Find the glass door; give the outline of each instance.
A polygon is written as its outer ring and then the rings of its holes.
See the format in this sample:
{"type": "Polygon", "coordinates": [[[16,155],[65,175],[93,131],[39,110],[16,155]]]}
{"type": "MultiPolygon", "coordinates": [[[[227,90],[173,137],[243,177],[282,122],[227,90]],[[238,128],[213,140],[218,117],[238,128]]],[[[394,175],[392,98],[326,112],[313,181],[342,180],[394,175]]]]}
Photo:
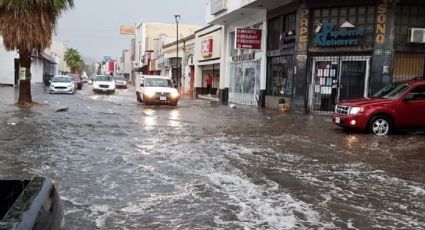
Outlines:
{"type": "Polygon", "coordinates": [[[337,91],[338,85],[338,79],[339,64],[338,57],[331,57],[327,58],[318,58],[313,61],[313,69],[312,76],[313,74],[311,96],[312,100],[310,104],[312,105],[312,110],[316,112],[330,112],[334,110],[335,105],[338,93],[337,91]]]}

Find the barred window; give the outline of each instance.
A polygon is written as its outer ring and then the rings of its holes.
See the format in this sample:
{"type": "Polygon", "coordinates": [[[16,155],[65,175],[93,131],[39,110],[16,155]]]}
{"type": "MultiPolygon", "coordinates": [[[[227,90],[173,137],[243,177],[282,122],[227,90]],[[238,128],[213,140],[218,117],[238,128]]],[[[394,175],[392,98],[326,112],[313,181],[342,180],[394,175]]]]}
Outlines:
{"type": "Polygon", "coordinates": [[[408,38],[409,28],[425,28],[425,5],[397,5],[395,15],[396,13],[395,26],[395,39],[396,47],[403,45],[407,45],[406,42],[408,38]]]}

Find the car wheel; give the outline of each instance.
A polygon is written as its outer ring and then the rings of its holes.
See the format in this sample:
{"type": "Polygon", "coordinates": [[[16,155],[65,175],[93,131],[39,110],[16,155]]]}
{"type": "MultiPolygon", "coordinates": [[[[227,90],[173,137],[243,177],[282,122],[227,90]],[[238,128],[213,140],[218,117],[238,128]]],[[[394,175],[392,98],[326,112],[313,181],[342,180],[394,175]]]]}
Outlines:
{"type": "Polygon", "coordinates": [[[390,118],[386,116],[379,115],[372,118],[369,125],[369,129],[372,134],[379,136],[384,136],[390,134],[392,131],[392,122],[390,118]]]}

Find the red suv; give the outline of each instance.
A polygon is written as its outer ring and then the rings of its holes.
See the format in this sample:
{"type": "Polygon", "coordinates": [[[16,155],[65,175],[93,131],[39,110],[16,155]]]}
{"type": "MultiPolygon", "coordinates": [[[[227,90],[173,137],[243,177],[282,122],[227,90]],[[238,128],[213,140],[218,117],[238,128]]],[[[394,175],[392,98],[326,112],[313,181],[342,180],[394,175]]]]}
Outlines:
{"type": "Polygon", "coordinates": [[[377,93],[371,98],[356,99],[340,101],[335,107],[335,111],[332,115],[333,124],[349,129],[365,130],[377,135],[385,135],[389,134],[396,129],[405,128],[425,129],[425,79],[417,79],[395,83],[384,88],[377,93]]]}

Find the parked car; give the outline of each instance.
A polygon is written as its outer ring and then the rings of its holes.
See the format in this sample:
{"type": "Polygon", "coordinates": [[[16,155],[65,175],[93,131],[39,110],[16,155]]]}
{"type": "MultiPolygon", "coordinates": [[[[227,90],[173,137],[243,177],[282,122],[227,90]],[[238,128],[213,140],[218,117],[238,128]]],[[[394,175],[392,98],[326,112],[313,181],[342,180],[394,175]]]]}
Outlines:
{"type": "Polygon", "coordinates": [[[115,93],[116,86],[113,77],[108,75],[97,75],[99,76],[95,76],[93,83],[93,91],[96,93],[115,93]]]}
{"type": "Polygon", "coordinates": [[[20,178],[14,179],[0,179],[0,229],[31,229],[35,230],[48,229],[63,229],[65,221],[64,220],[64,215],[63,206],[61,202],[60,197],[55,184],[50,178],[39,177],[35,177],[31,179],[24,179],[20,178]]]}
{"type": "Polygon", "coordinates": [[[336,105],[335,111],[332,116],[333,123],[344,128],[369,131],[376,135],[386,135],[397,129],[407,128],[420,129],[425,129],[425,79],[416,79],[392,84],[382,89],[371,98],[367,98],[342,101],[336,105]]]}
{"type": "Polygon", "coordinates": [[[82,78],[80,74],[69,74],[69,76],[71,76],[73,78],[76,85],[76,88],[79,90],[81,90],[83,86],[83,82],[82,78]]]}
{"type": "Polygon", "coordinates": [[[73,82],[73,78],[69,77],[71,76],[59,75],[55,75],[50,81],[49,92],[50,94],[57,93],[61,93],[74,94],[76,89],[75,87],[75,83],[73,82]]]}
{"type": "Polygon", "coordinates": [[[180,95],[177,90],[173,85],[170,77],[166,76],[148,75],[143,75],[136,78],[136,97],[138,102],[143,102],[147,105],[158,104],[168,104],[173,106],[177,106],[180,95]]]}
{"type": "Polygon", "coordinates": [[[126,79],[122,76],[118,76],[114,77],[114,78],[116,86],[116,88],[125,88],[126,90],[127,86],[127,82],[126,79]]]}
{"type": "Polygon", "coordinates": [[[88,81],[88,77],[87,76],[83,76],[82,78],[82,82],[85,83],[89,82],[88,81]]]}

